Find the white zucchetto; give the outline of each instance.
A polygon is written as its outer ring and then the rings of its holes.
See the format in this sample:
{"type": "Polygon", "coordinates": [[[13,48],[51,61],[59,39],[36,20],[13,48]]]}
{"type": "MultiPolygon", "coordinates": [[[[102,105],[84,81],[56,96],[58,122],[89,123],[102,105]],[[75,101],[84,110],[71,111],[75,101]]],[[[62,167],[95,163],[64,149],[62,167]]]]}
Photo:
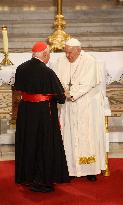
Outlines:
{"type": "Polygon", "coordinates": [[[81,42],[78,40],[74,38],[72,38],[68,40],[65,42],[65,45],[72,46],[77,46],[81,47],[81,42]]]}

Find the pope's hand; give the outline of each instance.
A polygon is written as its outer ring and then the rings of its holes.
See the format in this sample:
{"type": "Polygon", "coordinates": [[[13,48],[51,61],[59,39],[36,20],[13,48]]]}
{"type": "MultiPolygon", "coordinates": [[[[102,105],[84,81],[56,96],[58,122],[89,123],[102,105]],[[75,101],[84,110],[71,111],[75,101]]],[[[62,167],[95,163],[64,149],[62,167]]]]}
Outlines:
{"type": "Polygon", "coordinates": [[[67,100],[72,101],[72,96],[71,98],[70,92],[68,88],[66,88],[65,91],[65,95],[67,99],[67,100]]]}
{"type": "Polygon", "coordinates": [[[65,95],[66,97],[70,97],[70,92],[68,88],[66,88],[65,91],[65,95]]]}

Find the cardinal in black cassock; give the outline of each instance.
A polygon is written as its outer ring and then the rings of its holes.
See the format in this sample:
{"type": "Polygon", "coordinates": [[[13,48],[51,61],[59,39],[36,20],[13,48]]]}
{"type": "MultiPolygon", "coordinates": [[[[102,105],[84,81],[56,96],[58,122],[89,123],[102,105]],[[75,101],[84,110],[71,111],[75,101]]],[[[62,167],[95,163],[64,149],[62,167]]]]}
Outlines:
{"type": "Polygon", "coordinates": [[[43,42],[37,42],[32,49],[33,54],[31,59],[24,63],[18,66],[16,71],[15,78],[15,89],[21,93],[21,99],[18,106],[18,110],[16,124],[15,149],[15,181],[16,183],[28,185],[30,190],[34,191],[49,192],[54,190],[53,184],[59,182],[69,182],[68,169],[62,139],[58,117],[57,103],[63,104],[65,100],[64,90],[58,78],[52,69],[46,66],[47,63],[50,57],[48,45],[43,42]]]}

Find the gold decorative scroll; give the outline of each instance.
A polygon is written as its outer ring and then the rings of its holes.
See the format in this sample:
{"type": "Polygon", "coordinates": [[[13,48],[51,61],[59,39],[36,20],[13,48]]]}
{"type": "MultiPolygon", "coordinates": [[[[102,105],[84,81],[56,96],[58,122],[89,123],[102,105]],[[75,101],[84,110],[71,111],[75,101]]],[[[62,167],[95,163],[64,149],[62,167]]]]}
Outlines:
{"type": "Polygon", "coordinates": [[[83,156],[84,157],[80,157],[79,162],[80,166],[82,164],[89,164],[97,162],[96,161],[96,156],[91,156],[87,157],[83,156]]]}

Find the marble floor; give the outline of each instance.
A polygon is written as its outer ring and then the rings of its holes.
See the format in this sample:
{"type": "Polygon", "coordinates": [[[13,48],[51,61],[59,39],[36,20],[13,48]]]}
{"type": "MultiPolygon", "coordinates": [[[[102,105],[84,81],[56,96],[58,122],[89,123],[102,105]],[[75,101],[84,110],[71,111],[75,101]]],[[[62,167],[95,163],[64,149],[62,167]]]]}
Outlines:
{"type": "MultiPolygon", "coordinates": [[[[14,160],[15,158],[15,149],[14,145],[0,145],[0,161],[9,160],[14,160]]],[[[123,158],[123,142],[118,143],[114,142],[110,142],[109,151],[109,155],[108,153],[109,158],[123,158]]]]}

